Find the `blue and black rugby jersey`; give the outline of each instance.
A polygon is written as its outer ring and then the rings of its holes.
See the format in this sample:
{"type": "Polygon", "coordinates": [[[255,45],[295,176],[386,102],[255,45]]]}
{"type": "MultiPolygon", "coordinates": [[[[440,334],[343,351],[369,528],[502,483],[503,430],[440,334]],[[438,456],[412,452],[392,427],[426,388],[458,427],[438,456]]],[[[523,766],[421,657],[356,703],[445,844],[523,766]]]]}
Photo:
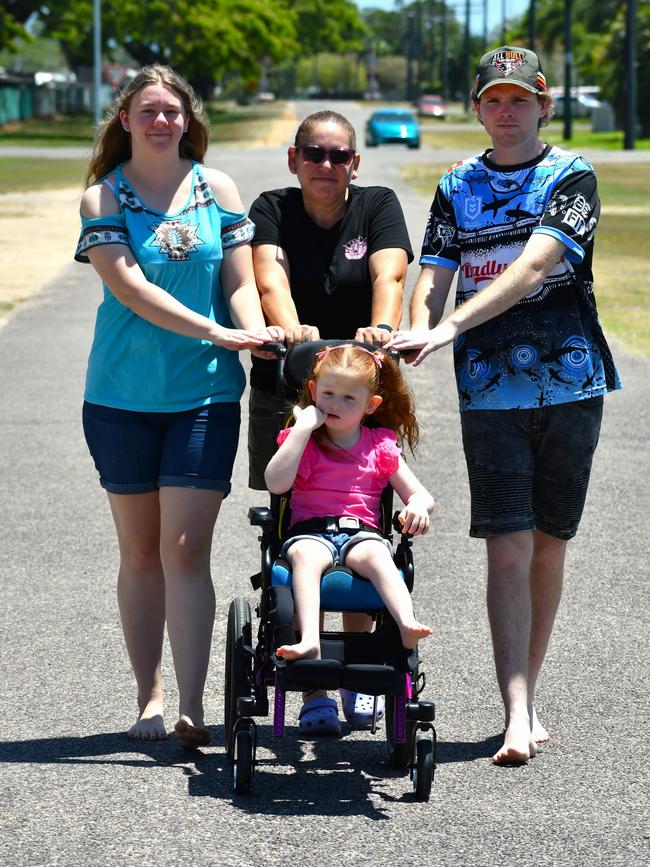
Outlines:
{"type": "Polygon", "coordinates": [[[585,159],[556,147],[547,146],[537,159],[521,165],[504,167],[493,164],[485,153],[452,166],[441,179],[429,216],[419,263],[458,270],[456,307],[485,288],[519,256],[533,231],[550,234],[566,245],[566,252],[542,284],[501,315],[462,334],[453,344],[460,410],[481,409],[531,408],[594,397],[621,386],[598,320],[593,293],[592,257],[593,239],[600,211],[594,170],[585,159]]]}

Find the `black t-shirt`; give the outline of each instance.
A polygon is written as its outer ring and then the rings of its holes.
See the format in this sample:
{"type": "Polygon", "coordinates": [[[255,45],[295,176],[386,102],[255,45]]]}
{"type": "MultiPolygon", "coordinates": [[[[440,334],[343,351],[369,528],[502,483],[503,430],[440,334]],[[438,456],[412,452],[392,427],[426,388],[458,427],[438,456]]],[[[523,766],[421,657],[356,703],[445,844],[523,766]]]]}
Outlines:
{"type": "MultiPolygon", "coordinates": [[[[256,227],[253,245],[268,244],[276,245],[284,250],[289,262],[291,291],[300,323],[317,326],[323,339],[354,337],[357,328],[371,324],[372,286],[369,268],[369,256],[380,249],[399,248],[406,250],[409,263],[414,259],[402,210],[394,191],[384,187],[360,187],[350,185],[347,211],[342,220],[329,229],[323,229],[312,220],[304,209],[301,189],[293,187],[264,192],[253,203],[249,215],[256,227]]],[[[273,363],[253,358],[251,385],[267,391],[273,390],[273,363]]]]}

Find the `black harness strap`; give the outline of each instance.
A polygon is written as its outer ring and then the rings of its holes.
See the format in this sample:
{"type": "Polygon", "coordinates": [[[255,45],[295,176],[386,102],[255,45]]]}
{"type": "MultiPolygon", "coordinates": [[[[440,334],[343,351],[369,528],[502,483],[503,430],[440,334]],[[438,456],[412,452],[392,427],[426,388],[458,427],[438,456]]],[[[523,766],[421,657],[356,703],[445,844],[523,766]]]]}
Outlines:
{"type": "Polygon", "coordinates": [[[376,533],[382,535],[376,528],[364,523],[355,517],[345,516],[323,516],[321,517],[315,517],[293,524],[289,529],[288,535],[292,536],[307,533],[329,532],[334,533],[344,532],[353,535],[363,530],[376,533]]]}

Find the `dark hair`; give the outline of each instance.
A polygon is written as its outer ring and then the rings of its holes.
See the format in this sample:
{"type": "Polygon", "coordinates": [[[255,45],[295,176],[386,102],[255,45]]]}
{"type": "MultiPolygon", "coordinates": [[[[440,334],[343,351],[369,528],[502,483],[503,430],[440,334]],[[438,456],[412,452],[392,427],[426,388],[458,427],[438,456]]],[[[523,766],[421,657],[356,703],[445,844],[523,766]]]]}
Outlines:
{"type": "Polygon", "coordinates": [[[121,111],[128,111],[135,95],[146,86],[153,84],[162,84],[173,90],[181,100],[188,123],[188,127],[179,144],[179,157],[201,162],[204,158],[208,143],[208,122],[202,103],[189,83],[170,67],[159,64],[153,64],[142,68],[116,97],[105,118],[98,126],[85,183],[86,187],[108,174],[118,165],[131,157],[131,139],[129,133],[124,130],[119,116],[121,111]]]}
{"type": "MultiPolygon", "coordinates": [[[[320,373],[343,371],[351,373],[363,382],[370,394],[382,396],[382,402],[371,416],[373,426],[384,427],[394,431],[401,446],[405,441],[413,453],[419,439],[419,427],[415,416],[414,401],[410,388],[403,377],[397,364],[388,354],[378,350],[374,352],[352,344],[344,344],[328,348],[317,354],[300,396],[299,405],[303,407],[314,404],[309,387],[309,380],[318,380],[320,373]]],[[[322,441],[327,437],[324,428],[318,428],[313,435],[322,441]]]]}
{"type": "Polygon", "coordinates": [[[306,142],[317,126],[328,124],[328,123],[337,125],[343,128],[347,132],[349,146],[356,151],[356,134],[354,128],[348,119],[335,111],[327,110],[311,113],[303,120],[297,129],[294,142],[294,146],[298,148],[306,142]]]}

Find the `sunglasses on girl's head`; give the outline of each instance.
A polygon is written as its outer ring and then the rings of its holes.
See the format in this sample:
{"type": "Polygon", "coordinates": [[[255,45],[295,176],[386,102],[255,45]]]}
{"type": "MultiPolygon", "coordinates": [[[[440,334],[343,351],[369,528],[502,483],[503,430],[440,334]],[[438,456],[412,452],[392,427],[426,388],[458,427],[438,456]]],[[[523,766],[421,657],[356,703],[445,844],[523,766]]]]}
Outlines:
{"type": "Polygon", "coordinates": [[[327,158],[332,165],[349,165],[356,153],[354,149],[346,148],[337,148],[328,150],[316,145],[303,145],[299,148],[302,153],[304,160],[311,163],[320,164],[327,158]]]}

